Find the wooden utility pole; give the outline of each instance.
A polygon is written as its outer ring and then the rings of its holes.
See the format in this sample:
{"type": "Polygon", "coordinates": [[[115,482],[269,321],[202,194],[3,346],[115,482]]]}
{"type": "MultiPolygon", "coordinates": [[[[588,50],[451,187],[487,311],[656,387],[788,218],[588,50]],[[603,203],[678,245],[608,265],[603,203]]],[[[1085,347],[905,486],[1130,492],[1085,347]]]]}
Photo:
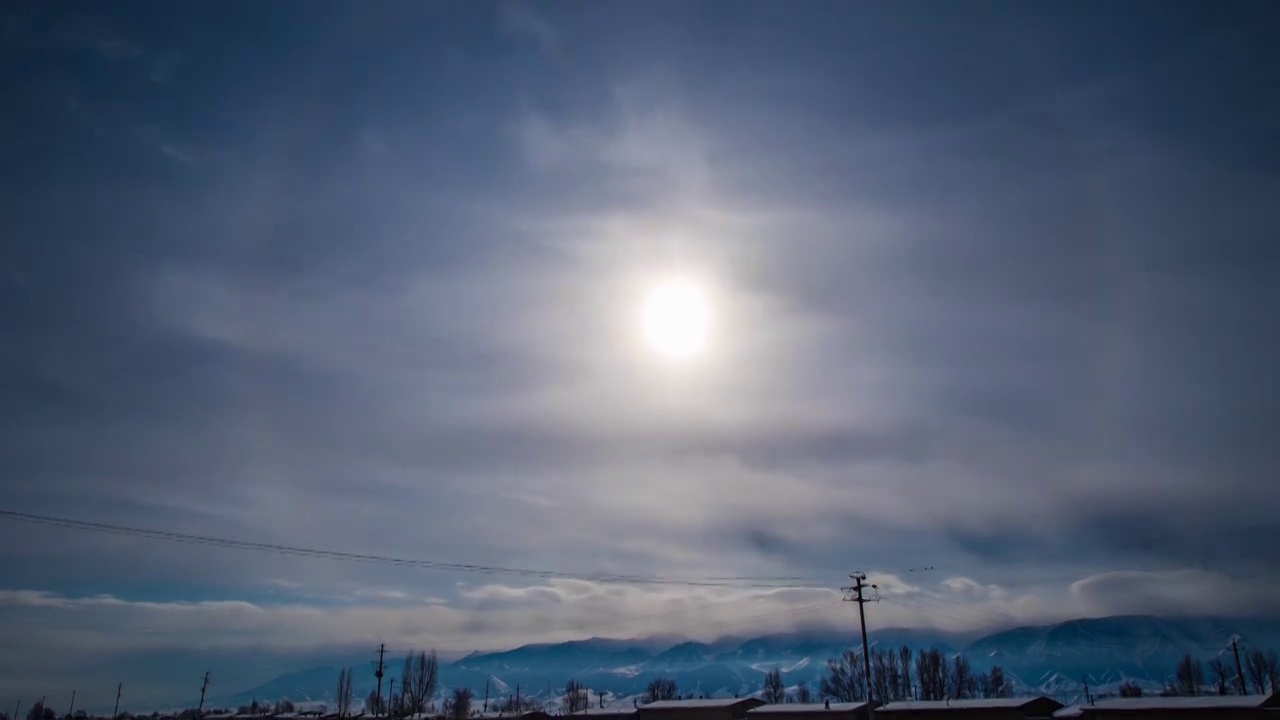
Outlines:
{"type": "Polygon", "coordinates": [[[486,714],[488,711],[488,705],[490,685],[490,678],[487,676],[486,680],[484,700],[483,710],[486,714]]]}
{"type": "Polygon", "coordinates": [[[205,674],[201,689],[201,694],[197,714],[197,718],[203,717],[203,706],[209,681],[210,672],[208,670],[205,674]]]}
{"type": "MultiPolygon", "coordinates": [[[[378,705],[382,706],[382,681],[384,674],[384,664],[385,644],[380,644],[378,651],[378,660],[375,672],[375,676],[377,679],[377,689],[378,705]]],[[[374,714],[379,716],[381,708],[377,707],[374,714]]]]}
{"type": "Polygon", "coordinates": [[[871,664],[866,630],[865,613],[864,607],[866,603],[875,601],[880,598],[864,598],[864,590],[868,587],[875,589],[876,585],[865,585],[866,575],[861,572],[856,572],[849,575],[854,582],[853,586],[842,588],[846,595],[844,601],[858,603],[862,638],[863,660],[866,688],[866,695],[869,705],[873,699],[872,695],[871,664]]]}
{"type": "Polygon", "coordinates": [[[69,717],[74,717],[74,707],[76,695],[76,689],[73,689],[73,691],[67,715],[69,717]]]}
{"type": "Polygon", "coordinates": [[[1232,640],[1232,647],[1237,668],[1241,695],[1248,695],[1245,680],[1242,669],[1237,643],[1237,639],[1233,637],[1232,640]]]}
{"type": "Polygon", "coordinates": [[[116,720],[119,716],[119,705],[121,697],[122,691],[122,683],[118,683],[117,695],[113,712],[111,720],[116,720]]]}

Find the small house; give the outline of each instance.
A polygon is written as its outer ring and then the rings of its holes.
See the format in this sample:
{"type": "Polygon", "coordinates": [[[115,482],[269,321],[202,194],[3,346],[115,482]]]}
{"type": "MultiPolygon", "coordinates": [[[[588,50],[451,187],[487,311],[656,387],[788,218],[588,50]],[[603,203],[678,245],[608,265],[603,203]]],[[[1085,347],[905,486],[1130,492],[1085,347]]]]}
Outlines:
{"type": "Polygon", "coordinates": [[[637,716],[637,709],[631,703],[626,703],[603,707],[590,707],[570,714],[569,717],[580,718],[589,718],[593,720],[634,720],[637,716]]]}
{"type": "Polygon", "coordinates": [[[1044,696],[1019,698],[961,699],[930,701],[899,701],[886,704],[875,710],[876,717],[892,720],[1027,720],[1049,718],[1057,711],[1062,708],[1063,704],[1044,696]]]}
{"type": "Polygon", "coordinates": [[[1157,696],[1134,698],[1111,698],[1097,700],[1093,703],[1078,706],[1081,720],[1106,720],[1124,718],[1194,720],[1275,720],[1280,717],[1280,694],[1267,695],[1221,696],[1217,695],[1165,697],[1157,696]]]}
{"type": "Polygon", "coordinates": [[[869,720],[869,705],[865,702],[824,702],[822,703],[803,703],[767,704],[747,711],[747,720],[869,720]]]}
{"type": "Polygon", "coordinates": [[[761,700],[753,697],[737,698],[709,698],[657,701],[636,707],[638,720],[746,720],[748,711],[766,704],[761,700]]]}

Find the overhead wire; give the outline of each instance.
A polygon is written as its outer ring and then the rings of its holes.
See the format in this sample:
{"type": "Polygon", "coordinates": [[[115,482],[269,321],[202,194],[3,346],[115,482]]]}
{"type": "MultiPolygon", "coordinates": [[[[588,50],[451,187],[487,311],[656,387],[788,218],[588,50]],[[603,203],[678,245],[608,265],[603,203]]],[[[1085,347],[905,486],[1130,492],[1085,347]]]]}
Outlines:
{"type": "Polygon", "coordinates": [[[825,585],[790,582],[781,578],[740,576],[697,578],[686,578],[600,573],[584,573],[471,563],[404,558],[217,537],[58,517],[8,510],[0,510],[0,517],[27,523],[180,543],[271,553],[292,556],[417,568],[431,570],[517,576],[541,579],[567,579],[606,583],[663,585],[714,588],[796,589],[827,589],[825,585]]]}

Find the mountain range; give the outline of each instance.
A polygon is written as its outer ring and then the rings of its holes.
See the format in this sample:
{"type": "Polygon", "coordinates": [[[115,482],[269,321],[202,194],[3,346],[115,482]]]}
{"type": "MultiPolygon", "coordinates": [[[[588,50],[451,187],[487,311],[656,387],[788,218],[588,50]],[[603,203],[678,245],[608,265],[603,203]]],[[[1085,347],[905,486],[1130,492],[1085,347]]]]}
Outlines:
{"type": "MultiPolygon", "coordinates": [[[[471,686],[481,698],[487,685],[491,699],[515,693],[518,686],[523,696],[553,703],[571,677],[607,699],[639,695],[652,677],[674,678],[682,694],[725,696],[758,692],[765,672],[778,667],[788,687],[805,681],[815,686],[825,671],[826,660],[861,645],[857,632],[808,631],[750,637],[724,637],[709,643],[669,637],[634,639],[595,638],[552,644],[533,644],[499,652],[471,654],[440,667],[440,693],[457,686],[471,686]]],[[[1205,660],[1229,650],[1234,637],[1245,647],[1280,648],[1280,620],[1117,616],[1010,629],[979,637],[936,630],[895,628],[871,631],[868,638],[872,646],[938,648],[950,655],[963,654],[978,672],[999,664],[1013,680],[1018,693],[1045,693],[1069,700],[1086,682],[1098,693],[1130,680],[1151,688],[1162,687],[1179,659],[1186,653],[1205,660]]],[[[287,697],[296,701],[321,701],[330,697],[340,668],[325,665],[287,674],[215,702],[232,707],[258,700],[287,697]]],[[[373,673],[359,671],[355,686],[356,698],[363,698],[376,686],[373,673]]],[[[388,663],[386,678],[399,677],[403,659],[388,663]]],[[[367,666],[363,656],[352,667],[367,666]]]]}

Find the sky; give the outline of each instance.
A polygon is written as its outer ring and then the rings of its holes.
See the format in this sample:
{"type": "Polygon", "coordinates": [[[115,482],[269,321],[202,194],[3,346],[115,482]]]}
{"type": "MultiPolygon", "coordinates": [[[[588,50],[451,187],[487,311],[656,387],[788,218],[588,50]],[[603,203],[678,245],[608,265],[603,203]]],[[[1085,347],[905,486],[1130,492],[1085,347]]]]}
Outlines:
{"type": "Polygon", "coordinates": [[[216,657],[225,686],[307,658],[388,644],[459,652],[592,636],[747,634],[855,622],[838,589],[858,569],[881,587],[872,625],[979,629],[1121,613],[1260,615],[1280,600],[1275,429],[1279,424],[1280,105],[1274,3],[601,1],[364,3],[288,0],[175,6],[136,2],[9,3],[2,19],[0,145],[0,510],[304,548],[557,573],[456,572],[317,559],[0,520],[0,702],[80,684],[108,704],[118,677],[158,696],[195,684],[216,657]],[[655,352],[642,333],[646,297],[674,279],[692,285],[706,306],[705,348],[685,358],[655,352]],[[789,578],[695,585],[706,578],[789,578]],[[603,582],[620,573],[663,582],[603,582]]]}

